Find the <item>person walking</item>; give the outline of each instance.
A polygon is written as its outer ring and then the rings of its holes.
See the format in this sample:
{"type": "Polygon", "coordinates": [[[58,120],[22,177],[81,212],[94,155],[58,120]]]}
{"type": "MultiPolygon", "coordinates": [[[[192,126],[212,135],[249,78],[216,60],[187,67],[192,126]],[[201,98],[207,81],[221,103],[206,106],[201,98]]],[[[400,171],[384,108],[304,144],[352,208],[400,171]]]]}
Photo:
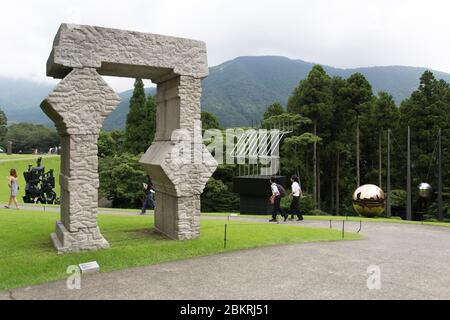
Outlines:
{"type": "Polygon", "coordinates": [[[147,183],[143,183],[145,195],[146,194],[141,212],[141,215],[145,215],[148,208],[154,209],[155,207],[154,193],[155,193],[153,184],[150,176],[148,174],[147,177],[147,183]]]}
{"type": "Polygon", "coordinates": [[[271,189],[272,195],[270,198],[270,202],[273,206],[273,208],[272,219],[268,221],[271,222],[277,222],[277,215],[278,213],[282,216],[284,217],[284,221],[286,221],[288,217],[288,213],[284,213],[282,209],[281,208],[281,199],[283,195],[284,189],[282,186],[277,184],[276,181],[275,177],[271,177],[270,182],[271,180],[271,189]]]}
{"type": "Polygon", "coordinates": [[[303,195],[299,181],[299,178],[295,175],[294,174],[291,178],[292,185],[291,188],[292,191],[289,196],[291,198],[291,202],[290,209],[291,216],[290,220],[293,220],[296,213],[298,220],[296,221],[302,221],[303,217],[300,208],[299,209],[300,200],[303,196],[303,195]]]}
{"type": "Polygon", "coordinates": [[[10,189],[10,196],[8,205],[4,207],[10,209],[10,207],[12,202],[14,202],[16,209],[19,209],[19,207],[16,199],[19,187],[18,186],[18,180],[17,173],[15,169],[11,169],[10,171],[10,175],[8,179],[8,185],[10,189]]]}

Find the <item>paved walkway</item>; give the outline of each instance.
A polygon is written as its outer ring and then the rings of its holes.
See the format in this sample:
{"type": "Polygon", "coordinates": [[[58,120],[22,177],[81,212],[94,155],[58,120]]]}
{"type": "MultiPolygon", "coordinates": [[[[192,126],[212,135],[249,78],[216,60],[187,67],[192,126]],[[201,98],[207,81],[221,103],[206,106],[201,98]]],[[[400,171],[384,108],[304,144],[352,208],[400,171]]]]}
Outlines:
{"type": "MultiPolygon", "coordinates": [[[[0,293],[0,299],[268,299],[450,299],[450,228],[442,227],[388,223],[364,223],[362,233],[366,236],[366,240],[288,245],[241,251],[107,273],[102,273],[83,277],[81,290],[68,290],[64,281],[57,282],[0,293]],[[367,288],[368,268],[371,264],[381,267],[381,290],[371,290],[367,288]]],[[[302,225],[328,227],[329,222],[305,221],[302,225]]],[[[360,223],[346,222],[347,230],[357,230],[360,223]]]]}

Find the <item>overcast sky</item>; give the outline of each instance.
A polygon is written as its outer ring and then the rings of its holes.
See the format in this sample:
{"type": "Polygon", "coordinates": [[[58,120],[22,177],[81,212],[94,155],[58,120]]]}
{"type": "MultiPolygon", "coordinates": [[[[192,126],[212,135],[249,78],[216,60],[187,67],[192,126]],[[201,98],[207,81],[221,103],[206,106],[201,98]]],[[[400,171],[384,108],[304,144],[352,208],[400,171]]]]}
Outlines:
{"type": "MultiPolygon", "coordinates": [[[[450,73],[450,1],[444,0],[297,0],[226,0],[146,0],[72,0],[2,1],[0,15],[0,62],[0,75],[32,79],[36,81],[51,81],[45,78],[45,65],[55,34],[61,22],[88,24],[198,39],[207,42],[209,65],[213,66],[242,55],[280,55],[340,67],[351,67],[383,65],[406,65],[427,67],[450,73]]],[[[107,79],[118,92],[131,88],[131,81],[126,79],[107,79]]]]}

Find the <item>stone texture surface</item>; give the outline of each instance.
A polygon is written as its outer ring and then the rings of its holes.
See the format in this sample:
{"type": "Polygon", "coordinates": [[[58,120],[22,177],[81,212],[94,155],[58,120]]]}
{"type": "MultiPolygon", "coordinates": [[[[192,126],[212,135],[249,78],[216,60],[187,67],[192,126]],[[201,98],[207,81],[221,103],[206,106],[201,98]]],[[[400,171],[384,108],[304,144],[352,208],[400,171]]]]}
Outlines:
{"type": "Polygon", "coordinates": [[[199,79],[186,76],[179,76],[158,85],[157,94],[157,129],[154,142],[140,161],[143,166],[153,179],[156,191],[155,227],[161,232],[173,239],[186,240],[198,237],[200,233],[200,197],[208,180],[217,167],[217,163],[203,144],[201,131],[200,108],[201,88],[199,79]]]}
{"type": "Polygon", "coordinates": [[[107,248],[108,244],[99,231],[97,223],[98,189],[99,185],[98,168],[97,143],[98,137],[104,118],[112,112],[121,100],[93,68],[75,69],[59,83],[55,89],[41,105],[44,112],[54,121],[61,139],[61,171],[60,175],[61,195],[61,221],[57,222],[55,234],[51,236],[55,246],[60,253],[75,251],[107,248]]]}
{"type": "Polygon", "coordinates": [[[205,78],[208,74],[208,68],[206,50],[206,46],[204,42],[181,38],[152,34],[83,25],[62,24],[57,34],[53,45],[53,49],[47,63],[47,75],[57,78],[64,78],[72,68],[92,67],[97,69],[100,74],[105,75],[146,78],[155,80],[159,78],[170,77],[171,74],[191,76],[197,78],[205,78]]]}
{"type": "Polygon", "coordinates": [[[55,123],[62,141],[61,176],[61,221],[57,222],[56,231],[51,237],[59,253],[107,248],[108,244],[101,234],[97,225],[98,185],[97,140],[104,118],[114,110],[119,102],[118,96],[109,88],[100,75],[105,75],[149,79],[158,84],[157,97],[157,129],[155,141],[142,158],[141,163],[152,178],[157,192],[157,204],[155,218],[155,227],[170,238],[184,240],[196,238],[200,233],[200,196],[208,180],[216,168],[217,163],[203,144],[201,130],[200,104],[201,94],[201,79],[208,75],[208,68],[205,43],[199,41],[151,34],[89,26],[62,24],[55,38],[53,48],[47,63],[47,76],[64,79],[40,106],[55,123]]]}

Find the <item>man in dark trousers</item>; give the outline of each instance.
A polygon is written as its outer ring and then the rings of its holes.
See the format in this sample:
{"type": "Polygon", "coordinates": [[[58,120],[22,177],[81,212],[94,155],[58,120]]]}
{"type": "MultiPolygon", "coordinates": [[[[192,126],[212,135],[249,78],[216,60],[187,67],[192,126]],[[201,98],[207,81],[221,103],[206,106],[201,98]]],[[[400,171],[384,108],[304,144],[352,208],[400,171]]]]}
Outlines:
{"type": "Polygon", "coordinates": [[[294,174],[291,178],[292,185],[291,189],[292,191],[290,195],[291,201],[292,199],[290,209],[291,216],[290,220],[294,220],[294,214],[296,214],[298,219],[296,220],[298,221],[302,221],[303,217],[300,208],[299,209],[300,200],[303,196],[303,195],[300,184],[299,178],[295,175],[294,174]]]}
{"type": "Polygon", "coordinates": [[[148,174],[147,177],[147,183],[143,183],[144,189],[144,191],[146,195],[141,213],[141,215],[145,215],[147,209],[154,209],[155,207],[154,194],[155,193],[152,181],[150,176],[148,174]]]}
{"type": "Polygon", "coordinates": [[[286,221],[288,217],[288,214],[283,212],[281,208],[281,204],[282,192],[285,190],[280,190],[281,185],[280,187],[276,182],[276,178],[275,177],[271,177],[270,182],[271,180],[271,188],[272,196],[270,197],[270,201],[273,205],[273,209],[272,218],[269,222],[277,222],[277,215],[278,213],[282,216],[284,217],[284,221],[286,221]]]}

